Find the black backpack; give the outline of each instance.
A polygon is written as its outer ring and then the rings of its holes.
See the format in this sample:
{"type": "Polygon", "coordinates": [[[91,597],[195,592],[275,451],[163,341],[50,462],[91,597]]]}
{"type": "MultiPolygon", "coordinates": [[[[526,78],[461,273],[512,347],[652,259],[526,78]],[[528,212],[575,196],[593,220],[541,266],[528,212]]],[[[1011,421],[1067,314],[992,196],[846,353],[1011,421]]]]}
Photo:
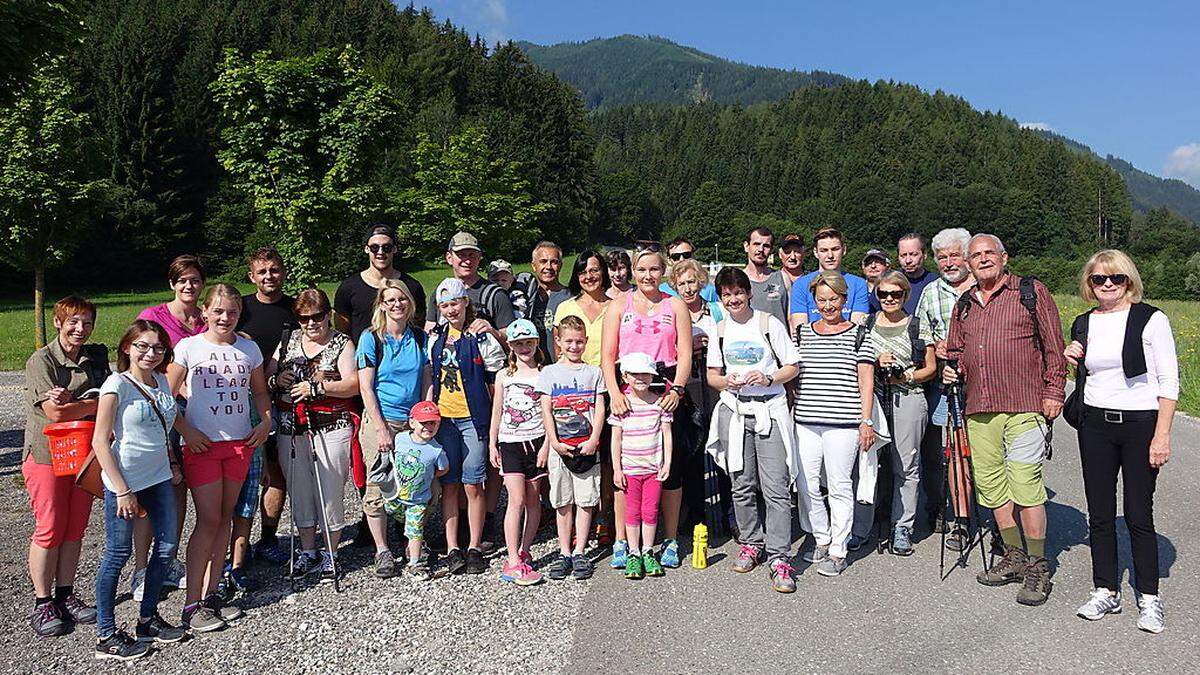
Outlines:
{"type": "MultiPolygon", "coordinates": [[[[1043,364],[1043,370],[1045,369],[1046,361],[1044,345],[1040,332],[1040,324],[1037,314],[1037,296],[1034,283],[1038,280],[1033,276],[1020,276],[1019,283],[1020,304],[1025,307],[1029,314],[1033,325],[1033,339],[1043,364]]],[[[966,317],[970,307],[969,291],[962,294],[956,304],[955,313],[956,318],[961,321],[966,317]]]]}

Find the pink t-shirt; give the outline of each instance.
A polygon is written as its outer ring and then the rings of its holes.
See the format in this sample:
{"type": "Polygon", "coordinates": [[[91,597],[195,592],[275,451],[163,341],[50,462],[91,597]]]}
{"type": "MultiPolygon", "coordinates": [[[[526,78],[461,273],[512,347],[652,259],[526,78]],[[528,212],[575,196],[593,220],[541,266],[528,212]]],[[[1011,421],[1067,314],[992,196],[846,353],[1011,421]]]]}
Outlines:
{"type": "Polygon", "coordinates": [[[677,364],[677,337],[674,313],[670,304],[671,298],[664,294],[652,313],[644,316],[637,312],[632,300],[634,291],[630,291],[626,296],[625,308],[620,320],[618,351],[618,356],[623,356],[629,353],[640,352],[649,355],[653,361],[669,366],[677,364]]]}
{"type": "Polygon", "coordinates": [[[140,313],[137,318],[155,321],[165,329],[168,335],[171,347],[174,348],[182,339],[203,333],[207,328],[202,320],[200,325],[193,331],[179,321],[171,312],[168,306],[165,302],[164,304],[147,308],[140,313]]]}

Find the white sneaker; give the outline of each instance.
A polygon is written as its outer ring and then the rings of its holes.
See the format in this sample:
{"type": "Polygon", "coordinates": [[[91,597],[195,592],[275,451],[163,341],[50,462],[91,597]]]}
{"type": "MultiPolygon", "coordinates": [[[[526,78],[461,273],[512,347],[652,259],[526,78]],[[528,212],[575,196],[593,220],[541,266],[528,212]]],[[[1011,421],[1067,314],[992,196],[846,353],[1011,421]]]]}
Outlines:
{"type": "Polygon", "coordinates": [[[187,585],[186,576],[186,566],[176,558],[169,563],[166,576],[164,579],[164,586],[172,587],[181,590],[186,590],[187,585]]]}
{"type": "Polygon", "coordinates": [[[1160,633],[1165,629],[1164,618],[1164,607],[1160,595],[1140,595],[1137,600],[1140,615],[1137,626],[1140,630],[1156,634],[1160,633]]]}
{"type": "Polygon", "coordinates": [[[131,580],[131,585],[132,597],[134,601],[140,602],[143,599],[146,568],[135,570],[131,580]]]}
{"type": "Polygon", "coordinates": [[[1122,610],[1119,591],[1115,594],[1111,593],[1108,589],[1098,588],[1093,590],[1089,600],[1077,609],[1077,616],[1092,621],[1096,621],[1108,614],[1119,614],[1122,610]]]}

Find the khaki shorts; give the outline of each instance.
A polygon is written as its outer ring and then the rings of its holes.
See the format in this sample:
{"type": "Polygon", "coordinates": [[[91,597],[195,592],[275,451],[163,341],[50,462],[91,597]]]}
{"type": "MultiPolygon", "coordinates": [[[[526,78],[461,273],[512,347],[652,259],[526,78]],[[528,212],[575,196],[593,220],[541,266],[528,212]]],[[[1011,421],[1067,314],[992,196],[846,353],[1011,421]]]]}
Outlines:
{"type": "Polygon", "coordinates": [[[1045,503],[1047,499],[1042,467],[1048,423],[1040,413],[988,413],[971,415],[967,419],[967,430],[971,449],[976,495],[980,505],[989,508],[997,508],[1010,501],[1020,506],[1037,506],[1045,503]]]}
{"type": "MultiPolygon", "coordinates": [[[[364,465],[369,476],[372,468],[378,459],[378,443],[375,430],[369,416],[364,414],[360,425],[359,440],[362,450],[364,465]]],[[[362,500],[363,511],[367,516],[378,517],[385,516],[383,497],[378,485],[367,480],[362,500]]],[[[408,422],[397,422],[388,420],[387,424],[394,435],[409,429],[408,422]]]]}
{"type": "Polygon", "coordinates": [[[600,462],[595,463],[587,472],[577,474],[566,468],[560,455],[552,449],[548,454],[549,488],[549,499],[552,507],[556,509],[569,505],[584,507],[596,507],[600,501],[600,462]]]}

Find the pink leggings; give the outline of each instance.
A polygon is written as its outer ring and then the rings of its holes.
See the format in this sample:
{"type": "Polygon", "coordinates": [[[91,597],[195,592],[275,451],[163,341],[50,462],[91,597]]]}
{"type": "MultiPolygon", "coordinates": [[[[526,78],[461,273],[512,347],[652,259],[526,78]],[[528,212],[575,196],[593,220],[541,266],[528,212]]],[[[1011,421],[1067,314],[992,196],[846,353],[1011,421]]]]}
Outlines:
{"type": "Polygon", "coordinates": [[[656,525],[662,484],[657,478],[657,474],[633,475],[626,475],[627,486],[625,490],[626,500],[625,518],[627,526],[639,526],[643,524],[656,525]]]}

